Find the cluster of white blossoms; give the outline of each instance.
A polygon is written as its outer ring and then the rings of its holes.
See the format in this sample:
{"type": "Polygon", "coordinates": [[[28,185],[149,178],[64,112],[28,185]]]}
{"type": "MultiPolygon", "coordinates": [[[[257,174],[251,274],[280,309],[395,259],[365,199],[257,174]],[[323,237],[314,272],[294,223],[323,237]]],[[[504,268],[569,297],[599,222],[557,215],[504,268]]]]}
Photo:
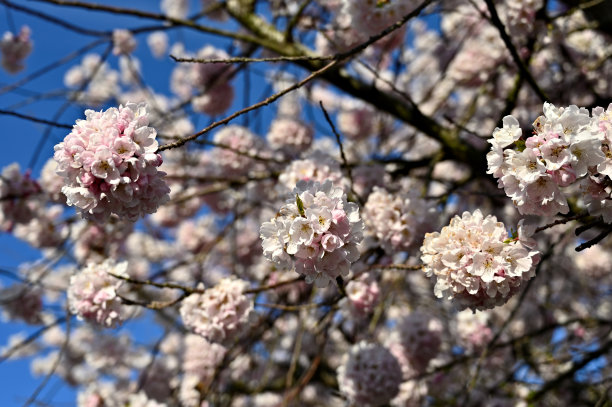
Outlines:
{"type": "Polygon", "coordinates": [[[299,160],[292,160],[290,164],[282,171],[278,178],[279,184],[289,190],[293,189],[300,180],[309,181],[317,181],[321,183],[330,180],[337,185],[342,182],[343,175],[339,163],[333,157],[318,150],[314,150],[309,156],[299,160]]]}
{"type": "Polygon", "coordinates": [[[216,286],[207,289],[202,293],[193,293],[184,300],[180,309],[181,316],[186,327],[210,341],[218,343],[230,343],[240,331],[254,318],[253,301],[243,293],[250,286],[246,281],[235,278],[223,278],[216,286]]]}
{"type": "Polygon", "coordinates": [[[164,57],[168,48],[169,39],[167,34],[163,31],[156,31],[147,36],[147,44],[152,54],[155,58],[160,59],[164,57]]]}
{"type": "Polygon", "coordinates": [[[456,314],[456,328],[460,344],[465,347],[467,352],[472,353],[478,352],[484,348],[493,338],[493,332],[488,325],[490,314],[484,312],[474,313],[467,309],[456,314]]]}
{"type": "Polygon", "coordinates": [[[30,37],[31,32],[29,26],[23,26],[18,34],[16,35],[11,32],[5,32],[0,42],[0,51],[2,55],[2,66],[7,72],[12,74],[17,73],[24,69],[23,60],[32,52],[33,43],[30,37]]]}
{"type": "Polygon", "coordinates": [[[539,260],[539,252],[529,250],[523,244],[520,227],[518,237],[509,236],[503,223],[497,221],[496,217],[491,215],[484,217],[479,209],[472,214],[466,211],[460,216],[456,216],[439,232],[426,234],[421,250],[425,274],[436,279],[434,293],[439,298],[445,298],[455,301],[457,309],[461,310],[469,307],[473,310],[482,310],[505,304],[519,289],[521,284],[535,275],[535,266],[539,260]]]}
{"type": "Polygon", "coordinates": [[[62,142],[55,146],[54,157],[58,164],[57,173],[64,177],[65,183],[62,189],[67,198],[67,204],[76,206],[84,217],[101,222],[107,221],[112,213],[134,222],[146,214],[154,213],[158,207],[169,200],[169,189],[163,180],[164,172],[158,171],[157,167],[163,162],[161,156],[157,152],[156,130],[148,126],[149,120],[146,105],[129,104],[99,112],[91,110],[85,110],[86,120],[77,120],[72,131],[62,142]]]}
{"type": "Polygon", "coordinates": [[[113,48],[112,52],[116,55],[129,55],[136,49],[137,43],[134,37],[130,31],[125,29],[115,29],[112,34],[113,44],[113,48]]]}
{"type": "Polygon", "coordinates": [[[88,264],[86,268],[71,277],[67,293],[69,307],[71,312],[80,318],[106,327],[116,327],[126,319],[126,308],[116,293],[124,281],[109,274],[127,277],[127,262],[117,263],[108,259],[98,264],[92,262],[88,264]]]}
{"type": "Polygon", "coordinates": [[[415,8],[414,2],[409,0],[343,0],[343,7],[342,11],[351,18],[351,25],[357,33],[369,37],[378,34],[401,19],[415,8]]]}
{"type": "Polygon", "coordinates": [[[593,109],[592,117],[586,109],[572,105],[565,108],[558,108],[551,104],[545,102],[543,107],[544,115],[537,118],[534,124],[533,135],[523,139],[518,120],[511,116],[506,116],[503,121],[503,127],[494,129],[493,139],[489,140],[492,146],[491,151],[487,154],[488,172],[498,179],[499,185],[513,201],[521,214],[531,214],[543,216],[550,216],[569,211],[566,194],[560,189],[578,183],[583,193],[585,202],[592,215],[603,214],[605,222],[612,222],[612,207],[610,198],[612,190],[608,184],[612,171],[612,103],[605,112],[601,107],[593,109]],[[514,145],[515,149],[507,148],[514,145]]]}
{"type": "Polygon", "coordinates": [[[64,76],[64,84],[68,87],[76,89],[72,96],[81,103],[90,106],[98,106],[104,104],[112,98],[116,97],[120,94],[119,79],[119,72],[110,68],[110,66],[97,54],[87,54],[82,60],[81,64],[74,66],[67,71],[64,76]]]}
{"type": "Polygon", "coordinates": [[[173,18],[182,19],[186,18],[189,10],[189,0],[162,0],[160,4],[161,11],[169,17],[173,18]]]}
{"type": "Polygon", "coordinates": [[[308,284],[313,282],[319,287],[326,287],[339,276],[348,277],[350,264],[356,261],[360,256],[358,245],[363,237],[363,222],[359,215],[359,209],[356,204],[347,202],[346,194],[342,188],[334,187],[330,180],[324,183],[299,181],[291,196],[280,209],[277,215],[268,222],[261,224],[260,233],[265,256],[280,267],[288,269],[294,266],[296,272],[305,277],[308,284]]]}
{"type": "Polygon", "coordinates": [[[352,346],[350,350],[344,356],[342,362],[337,371],[339,390],[349,401],[350,405],[363,406],[378,406],[385,405],[398,394],[400,385],[402,381],[402,372],[398,361],[386,347],[363,341],[352,346]]]}
{"type": "Polygon", "coordinates": [[[393,194],[380,187],[375,186],[364,207],[364,219],[369,231],[373,231],[376,237],[387,252],[391,253],[408,250],[421,243],[423,235],[430,230],[431,219],[436,217],[432,212],[434,208],[415,193],[393,194]]]}

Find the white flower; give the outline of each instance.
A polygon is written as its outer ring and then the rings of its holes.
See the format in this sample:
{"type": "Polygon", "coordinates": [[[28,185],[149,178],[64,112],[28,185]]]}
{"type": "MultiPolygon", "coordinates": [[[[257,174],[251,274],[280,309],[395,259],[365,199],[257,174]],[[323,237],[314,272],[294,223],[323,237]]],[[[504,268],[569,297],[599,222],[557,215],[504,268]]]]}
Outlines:
{"type": "Polygon", "coordinates": [[[493,147],[494,148],[504,148],[517,141],[522,135],[522,131],[519,124],[518,120],[512,116],[505,116],[503,119],[503,128],[496,128],[493,133],[493,139],[489,140],[493,147]]]}

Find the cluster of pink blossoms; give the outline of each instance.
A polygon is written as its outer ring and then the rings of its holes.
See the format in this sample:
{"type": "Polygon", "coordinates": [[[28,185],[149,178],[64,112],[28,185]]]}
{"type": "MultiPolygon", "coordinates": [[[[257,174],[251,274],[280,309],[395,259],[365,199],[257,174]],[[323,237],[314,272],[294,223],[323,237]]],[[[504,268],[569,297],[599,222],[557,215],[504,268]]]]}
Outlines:
{"type": "Polygon", "coordinates": [[[180,309],[181,316],[186,327],[210,341],[218,343],[230,343],[235,337],[254,317],[253,302],[243,292],[250,286],[246,281],[234,278],[223,278],[216,286],[206,289],[203,294],[193,293],[184,300],[180,309]]]}
{"type": "Polygon", "coordinates": [[[423,235],[430,230],[433,207],[414,193],[404,194],[393,194],[380,187],[375,186],[364,207],[364,217],[366,224],[380,242],[385,250],[390,253],[402,250],[408,250],[422,242],[423,235]]]}
{"type": "Polygon", "coordinates": [[[343,0],[343,12],[350,16],[351,20],[351,24],[356,32],[367,37],[378,34],[401,19],[415,8],[414,2],[409,0],[343,0]]]}
{"type": "Polygon", "coordinates": [[[101,264],[89,263],[85,269],[71,277],[67,293],[70,311],[78,317],[105,327],[116,327],[126,319],[126,310],[116,292],[122,284],[122,280],[112,276],[108,273],[127,277],[127,262],[115,264],[113,260],[107,259],[101,264]]]}
{"type": "Polygon", "coordinates": [[[281,117],[272,121],[270,128],[266,137],[270,147],[276,150],[280,150],[285,153],[292,156],[297,155],[309,148],[313,140],[313,132],[312,128],[306,125],[297,119],[289,117],[281,117]]]}
{"type": "Polygon", "coordinates": [[[17,73],[24,69],[23,60],[31,53],[33,44],[30,38],[30,30],[28,26],[23,26],[17,36],[10,32],[6,32],[0,41],[0,51],[2,54],[2,67],[8,72],[12,74],[17,73]]]}
{"type": "Polygon", "coordinates": [[[4,231],[8,231],[12,230],[15,224],[26,224],[35,217],[37,207],[36,202],[28,198],[41,192],[41,188],[37,182],[30,177],[29,171],[24,174],[21,173],[19,164],[13,163],[3,168],[0,177],[0,230],[4,231]]]}
{"type": "Polygon", "coordinates": [[[497,221],[496,217],[489,215],[485,218],[479,209],[472,214],[465,211],[461,217],[455,216],[448,225],[439,232],[426,234],[421,250],[422,254],[421,258],[427,276],[436,278],[434,293],[439,299],[444,297],[455,301],[457,309],[461,310],[468,307],[474,310],[482,310],[505,304],[519,289],[522,283],[533,277],[535,273],[535,266],[539,260],[539,252],[529,250],[523,244],[521,226],[519,230],[519,238],[510,238],[503,223],[497,221]]]}
{"type": "Polygon", "coordinates": [[[347,283],[346,288],[347,297],[350,305],[350,309],[357,318],[366,316],[372,313],[380,301],[380,288],[373,274],[369,273],[364,273],[357,278],[352,280],[347,283]]]}
{"type": "Polygon", "coordinates": [[[404,379],[407,379],[416,372],[421,373],[425,372],[430,361],[438,355],[442,342],[442,332],[443,328],[442,324],[439,320],[420,312],[413,312],[398,321],[397,325],[387,339],[387,344],[394,356],[398,359],[404,375],[404,379]]]}
{"type": "Polygon", "coordinates": [[[340,392],[348,398],[350,405],[369,406],[381,406],[386,404],[398,394],[400,385],[402,381],[402,372],[398,361],[386,347],[363,341],[352,346],[349,352],[344,355],[343,360],[337,371],[338,384],[340,392]]]}
{"type": "Polygon", "coordinates": [[[215,376],[216,370],[222,363],[226,353],[226,348],[216,343],[210,343],[199,335],[187,334],[184,340],[183,366],[184,376],[180,382],[179,397],[181,402],[185,407],[200,406],[201,393],[207,392],[215,376]]]}
{"type": "Polygon", "coordinates": [[[164,173],[156,169],[163,162],[161,157],[157,152],[156,130],[148,126],[149,120],[146,105],[129,103],[125,105],[99,112],[86,110],[86,120],[78,120],[72,131],[62,142],[55,146],[54,158],[58,163],[58,174],[64,177],[65,183],[61,191],[66,195],[68,205],[75,205],[84,217],[101,222],[105,221],[113,214],[134,221],[146,214],[154,213],[158,207],[169,200],[169,189],[163,179],[164,173]]]}
{"type": "Polygon", "coordinates": [[[292,195],[281,208],[276,216],[268,222],[264,222],[260,229],[264,254],[270,260],[282,268],[290,268],[294,263],[296,272],[306,277],[306,282],[310,283],[314,282],[318,287],[326,287],[339,276],[348,277],[350,264],[356,261],[360,256],[358,245],[363,237],[363,222],[359,215],[359,209],[356,204],[347,202],[346,194],[342,188],[334,187],[330,180],[324,183],[299,181],[292,195]]]}
{"type": "Polygon", "coordinates": [[[612,222],[612,206],[609,202],[612,190],[608,184],[612,173],[612,103],[605,112],[602,107],[594,108],[592,117],[586,109],[572,105],[565,108],[558,108],[551,104],[544,102],[544,115],[536,118],[533,135],[523,140],[518,120],[511,116],[506,116],[503,121],[503,128],[496,128],[490,141],[492,146],[491,151],[487,154],[488,172],[498,179],[499,185],[513,201],[520,213],[547,216],[568,212],[567,198],[562,188],[578,183],[583,192],[585,202],[590,212],[595,215],[602,214],[606,222],[612,222]],[[506,148],[513,145],[516,149],[506,148]]]}

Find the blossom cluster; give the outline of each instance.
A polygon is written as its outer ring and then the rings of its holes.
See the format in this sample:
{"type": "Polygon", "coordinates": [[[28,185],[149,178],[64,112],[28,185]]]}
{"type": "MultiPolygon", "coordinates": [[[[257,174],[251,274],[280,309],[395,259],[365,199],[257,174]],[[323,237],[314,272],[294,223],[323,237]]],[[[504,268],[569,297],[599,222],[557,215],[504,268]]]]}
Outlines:
{"type": "Polygon", "coordinates": [[[136,41],[130,31],[125,29],[115,29],[112,34],[113,42],[113,54],[118,55],[128,55],[133,52],[137,45],[136,41]]]}
{"type": "Polygon", "coordinates": [[[362,341],[352,347],[344,356],[342,362],[337,371],[338,383],[340,392],[348,398],[351,405],[370,406],[380,406],[386,404],[398,394],[400,384],[402,380],[402,372],[398,361],[387,348],[380,345],[362,341]]]}
{"type": "Polygon", "coordinates": [[[393,194],[380,187],[375,186],[365,205],[364,212],[364,217],[366,224],[370,230],[374,231],[376,237],[384,248],[390,253],[403,250],[408,250],[421,243],[423,235],[428,231],[431,222],[433,207],[424,200],[413,193],[393,194]]]}
{"type": "Polygon", "coordinates": [[[346,291],[351,310],[356,317],[364,317],[372,313],[380,301],[380,288],[372,273],[364,273],[357,278],[349,281],[346,286],[346,291]]]}
{"type": "Polygon", "coordinates": [[[523,283],[535,275],[535,266],[539,260],[539,252],[528,250],[517,237],[509,237],[504,224],[497,221],[497,217],[490,215],[484,217],[478,208],[474,213],[464,212],[461,217],[456,216],[439,232],[426,234],[421,250],[421,257],[426,275],[435,278],[434,294],[439,298],[445,297],[450,300],[454,300],[457,308],[461,310],[469,307],[473,310],[482,310],[505,304],[520,288],[523,283]]]}
{"type": "Polygon", "coordinates": [[[105,221],[113,214],[134,221],[146,214],[154,213],[158,207],[169,200],[169,190],[163,179],[164,173],[156,169],[163,162],[161,157],[157,152],[156,130],[148,126],[149,122],[146,105],[129,104],[99,112],[91,110],[85,110],[86,120],[78,120],[71,133],[67,135],[64,141],[55,146],[54,157],[58,164],[57,172],[65,178],[65,184],[61,191],[66,195],[68,205],[75,205],[83,216],[101,222],[105,221]]]}
{"type": "Polygon", "coordinates": [[[29,172],[21,173],[19,164],[13,163],[3,168],[0,177],[0,230],[5,231],[11,230],[15,224],[26,224],[33,218],[36,212],[37,206],[32,200],[28,198],[41,192],[40,185],[31,177],[29,172]]]}
{"type": "Polygon", "coordinates": [[[256,162],[248,156],[255,155],[262,150],[264,145],[263,140],[251,132],[248,128],[238,125],[228,125],[220,130],[216,133],[213,140],[218,146],[212,152],[212,157],[217,165],[224,175],[229,176],[235,176],[247,174],[252,169],[256,162]]]}
{"type": "Polygon", "coordinates": [[[577,183],[582,191],[587,208],[594,215],[603,214],[605,222],[612,222],[612,206],[609,202],[612,191],[606,181],[612,174],[612,103],[606,111],[600,107],[594,109],[591,116],[586,108],[579,108],[574,105],[558,108],[548,102],[543,104],[544,115],[537,118],[534,123],[534,130],[531,136],[524,138],[518,120],[511,116],[506,116],[503,121],[503,127],[495,129],[491,143],[491,151],[487,154],[488,172],[498,179],[499,185],[513,201],[521,214],[530,214],[548,216],[569,212],[566,193],[562,189],[577,183]],[[506,148],[514,145],[516,149],[506,148]]]}
{"type": "Polygon", "coordinates": [[[226,353],[226,348],[219,344],[215,343],[211,343],[199,335],[188,334],[185,338],[184,342],[183,365],[184,375],[180,384],[179,395],[182,405],[187,406],[199,406],[200,392],[205,392],[215,377],[215,372],[217,368],[221,364],[226,353]]]}
{"type": "Polygon", "coordinates": [[[350,264],[356,261],[360,256],[358,245],[363,237],[363,222],[359,215],[359,209],[356,204],[347,202],[346,194],[342,188],[334,187],[330,180],[322,184],[312,181],[299,181],[293,192],[293,196],[286,201],[275,217],[261,225],[260,231],[265,256],[282,268],[289,268],[294,264],[296,272],[305,277],[308,284],[313,282],[319,287],[326,287],[339,276],[348,277],[350,264]]]}
{"type": "Polygon", "coordinates": [[[120,90],[119,85],[119,73],[109,67],[107,63],[103,61],[100,55],[96,54],[87,54],[82,60],[80,65],[74,66],[65,73],[64,78],[64,84],[69,87],[77,89],[73,97],[81,103],[93,106],[98,106],[103,104],[113,97],[117,96],[120,90]]]}
{"type": "Polygon", "coordinates": [[[352,24],[356,32],[360,33],[369,37],[378,34],[401,19],[415,8],[415,4],[411,1],[399,0],[384,1],[378,0],[343,0],[343,12],[350,16],[352,24]]]}
{"type": "Polygon", "coordinates": [[[267,137],[268,144],[273,148],[281,151],[291,156],[297,155],[302,151],[307,150],[310,146],[313,140],[313,132],[311,128],[298,120],[288,117],[280,117],[270,123],[270,128],[267,137]]]}
{"type": "Polygon", "coordinates": [[[105,327],[115,327],[122,323],[127,317],[126,309],[116,291],[122,286],[122,280],[109,274],[110,273],[120,276],[127,277],[127,262],[117,263],[107,258],[103,263],[90,263],[81,271],[71,277],[67,293],[70,311],[78,317],[105,327]]]}
{"type": "Polygon", "coordinates": [[[235,337],[254,317],[253,302],[243,292],[249,287],[246,281],[235,278],[223,278],[216,286],[207,289],[202,293],[193,293],[184,300],[180,309],[181,316],[186,327],[197,334],[212,342],[225,343],[231,342],[235,337]]]}
{"type": "MultiPolygon", "coordinates": [[[[187,65],[178,65],[173,71],[171,77],[171,90],[182,99],[191,101],[192,106],[195,111],[214,116],[224,113],[231,105],[234,99],[234,90],[230,80],[232,70],[227,64],[217,63],[196,63],[187,65]]],[[[229,58],[228,52],[209,45],[196,52],[195,58],[202,60],[221,60],[229,58]]],[[[175,55],[183,57],[190,57],[194,56],[180,48],[170,51],[175,55]]]]}
{"type": "Polygon", "coordinates": [[[442,341],[442,325],[440,321],[430,316],[420,312],[412,312],[400,320],[397,325],[387,339],[389,348],[395,357],[397,357],[404,374],[405,379],[416,372],[420,373],[425,372],[428,365],[431,360],[436,357],[440,349],[442,341]]]}
{"type": "Polygon", "coordinates": [[[24,69],[23,60],[32,52],[33,43],[30,37],[31,32],[29,26],[23,26],[18,34],[16,35],[11,32],[5,32],[0,42],[0,51],[2,55],[2,60],[1,62],[4,69],[11,74],[17,73],[24,69]]]}

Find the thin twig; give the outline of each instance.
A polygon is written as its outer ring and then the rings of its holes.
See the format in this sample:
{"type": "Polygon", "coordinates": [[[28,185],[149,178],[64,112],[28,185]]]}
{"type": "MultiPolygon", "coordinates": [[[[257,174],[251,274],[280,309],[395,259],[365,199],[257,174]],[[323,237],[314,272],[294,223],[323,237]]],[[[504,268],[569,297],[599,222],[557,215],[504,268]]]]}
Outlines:
{"type": "Polygon", "coordinates": [[[535,229],[534,233],[537,233],[557,225],[564,224],[565,224],[571,221],[581,219],[586,217],[590,215],[587,213],[581,213],[583,214],[579,214],[565,218],[561,219],[559,219],[553,222],[535,229]]]}
{"type": "Polygon", "coordinates": [[[491,15],[491,22],[498,30],[502,39],[511,55],[515,63],[527,82],[531,87],[543,103],[549,100],[537,83],[520,56],[500,19],[494,4],[492,0],[485,0],[489,11],[491,15]]]}
{"type": "Polygon", "coordinates": [[[74,127],[71,125],[60,123],[53,121],[42,119],[16,112],[12,111],[8,111],[0,108],[0,115],[8,115],[34,122],[49,125],[55,127],[62,128],[71,129],[74,127]]]}
{"type": "Polygon", "coordinates": [[[361,205],[366,204],[362,197],[357,194],[354,188],[354,182],[352,174],[352,168],[349,164],[345,154],[343,144],[341,140],[340,136],[333,123],[327,111],[324,106],[322,101],[319,101],[319,104],[324,114],[325,118],[331,129],[334,135],[340,151],[341,159],[345,168],[347,168],[347,175],[349,179],[351,193],[355,196],[361,205]]]}
{"type": "Polygon", "coordinates": [[[129,277],[116,274],[108,272],[109,275],[116,278],[133,284],[140,285],[146,285],[153,286],[159,288],[163,288],[178,289],[190,294],[193,293],[202,293],[205,291],[200,289],[196,289],[178,284],[169,282],[159,283],[153,281],[147,280],[139,280],[133,279],[129,277]]]}
{"type": "Polygon", "coordinates": [[[243,57],[231,57],[219,59],[186,58],[182,57],[177,57],[173,55],[168,55],[176,62],[194,63],[215,64],[243,63],[266,62],[280,62],[303,61],[328,61],[337,59],[337,55],[327,56],[290,56],[268,57],[257,58],[243,57]]]}
{"type": "Polygon", "coordinates": [[[223,119],[215,122],[211,124],[202,130],[190,136],[181,139],[174,142],[163,145],[158,148],[157,152],[180,147],[190,141],[197,139],[197,138],[215,128],[228,123],[232,120],[244,114],[270,104],[286,94],[287,94],[301,87],[313,79],[336,66],[339,62],[338,60],[334,60],[320,69],[312,73],[301,81],[269,97],[264,100],[242,109],[223,119]]]}
{"type": "Polygon", "coordinates": [[[288,285],[290,285],[304,280],[304,276],[300,276],[293,279],[279,282],[274,284],[268,285],[246,290],[242,293],[247,294],[257,294],[262,292],[271,290],[288,285]]]}
{"type": "Polygon", "coordinates": [[[30,397],[23,405],[23,407],[27,407],[33,403],[49,381],[59,366],[61,361],[63,358],[66,351],[67,351],[70,339],[71,326],[70,321],[70,311],[66,307],[66,337],[56,359],[53,364],[51,368],[41,383],[39,384],[30,397]]]}
{"type": "Polygon", "coordinates": [[[26,7],[21,5],[15,4],[10,1],[6,0],[0,0],[0,2],[8,7],[28,14],[39,18],[80,34],[91,36],[100,37],[110,37],[111,32],[98,31],[84,28],[80,27],[68,22],[41,12],[37,10],[26,7]]]}
{"type": "Polygon", "coordinates": [[[577,253],[591,247],[598,243],[606,237],[611,233],[612,233],[612,227],[611,225],[607,225],[608,227],[598,235],[592,239],[588,241],[583,243],[574,249],[577,253]]]}

